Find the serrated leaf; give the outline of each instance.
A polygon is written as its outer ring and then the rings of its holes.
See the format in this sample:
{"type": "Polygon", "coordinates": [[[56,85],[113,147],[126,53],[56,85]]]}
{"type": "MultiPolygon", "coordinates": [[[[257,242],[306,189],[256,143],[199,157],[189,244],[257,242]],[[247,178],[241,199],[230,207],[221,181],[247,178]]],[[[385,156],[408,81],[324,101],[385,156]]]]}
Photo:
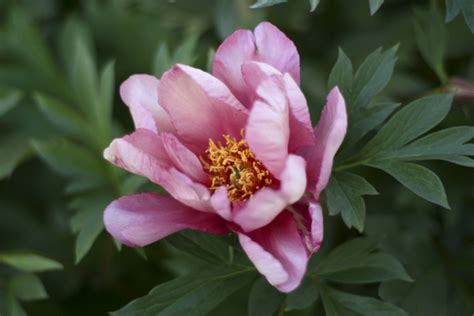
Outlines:
{"type": "Polygon", "coordinates": [[[62,264],[48,258],[34,254],[30,253],[0,253],[0,262],[8,265],[16,269],[26,272],[41,272],[61,269],[63,268],[62,264]]]}
{"type": "Polygon", "coordinates": [[[260,277],[253,285],[250,293],[248,306],[249,316],[274,315],[279,309],[285,299],[285,295],[277,290],[266,281],[266,278],[260,277]]]}
{"type": "Polygon", "coordinates": [[[260,8],[272,6],[278,4],[287,2],[287,0],[257,0],[254,4],[250,6],[250,8],[254,9],[256,8],[260,8]]]}
{"type": "Polygon", "coordinates": [[[448,203],[446,194],[442,183],[438,176],[430,170],[420,165],[412,163],[387,160],[388,161],[373,162],[368,165],[383,170],[392,176],[408,189],[424,199],[448,209],[450,208],[448,203]]]}
{"type": "Polygon", "coordinates": [[[306,309],[311,305],[318,299],[319,295],[319,289],[315,281],[308,277],[304,279],[300,286],[295,290],[293,292],[289,293],[287,297],[285,311],[298,310],[306,309]]]}
{"type": "Polygon", "coordinates": [[[398,149],[434,127],[441,122],[450,110],[453,96],[449,94],[429,96],[419,99],[405,106],[394,115],[366,145],[361,151],[362,159],[370,157],[384,151],[398,149]]]}
{"type": "Polygon", "coordinates": [[[352,64],[350,60],[340,47],[338,53],[338,58],[330,73],[328,81],[328,89],[332,89],[334,86],[338,86],[342,94],[347,98],[350,94],[353,78],[353,68],[352,64]]]}
{"type": "Polygon", "coordinates": [[[325,192],[330,215],[335,215],[341,213],[344,222],[349,228],[354,227],[361,232],[363,231],[365,218],[365,203],[361,195],[366,195],[377,194],[377,191],[363,178],[357,175],[350,173],[335,173],[331,178],[329,183],[324,192],[325,192]]]}
{"type": "Polygon", "coordinates": [[[353,315],[366,315],[389,316],[409,316],[406,312],[396,306],[376,299],[371,297],[362,296],[346,293],[326,285],[321,285],[321,292],[323,299],[325,308],[327,315],[346,315],[348,311],[353,315]],[[330,306],[329,310],[326,305],[330,306]]]}
{"type": "Polygon", "coordinates": [[[115,316],[131,316],[135,315],[146,316],[163,316],[178,315],[197,316],[205,315],[232,294],[238,290],[251,283],[257,276],[253,268],[243,268],[227,267],[189,275],[175,279],[157,286],[149,294],[130,303],[120,310],[112,313],[115,316]]]}
{"type": "Polygon", "coordinates": [[[371,15],[374,15],[382,5],[384,2],[384,0],[369,0],[370,11],[371,15]]]}
{"type": "Polygon", "coordinates": [[[32,274],[21,274],[13,277],[10,281],[8,285],[10,290],[15,297],[21,301],[30,301],[44,299],[49,297],[40,279],[36,275],[32,274]]]}
{"type": "Polygon", "coordinates": [[[4,115],[6,113],[16,106],[21,99],[23,94],[19,91],[15,89],[7,88],[1,88],[0,91],[0,116],[4,115]]]}
{"type": "Polygon", "coordinates": [[[416,41],[419,49],[424,59],[437,75],[441,83],[446,83],[448,78],[444,66],[444,57],[446,41],[446,34],[444,24],[436,6],[433,5],[429,11],[423,10],[415,10],[416,19],[414,24],[416,41]]]}

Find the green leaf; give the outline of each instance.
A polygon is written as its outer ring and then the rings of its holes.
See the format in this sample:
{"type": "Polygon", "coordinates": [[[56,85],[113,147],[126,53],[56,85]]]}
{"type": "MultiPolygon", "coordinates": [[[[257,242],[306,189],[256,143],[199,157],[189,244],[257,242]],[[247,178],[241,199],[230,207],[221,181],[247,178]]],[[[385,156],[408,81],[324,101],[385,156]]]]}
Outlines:
{"type": "Polygon", "coordinates": [[[366,145],[361,151],[360,156],[364,159],[371,157],[381,152],[389,150],[397,149],[401,147],[431,129],[444,119],[444,118],[450,110],[453,96],[449,94],[429,96],[419,99],[405,106],[394,115],[366,145]]]}
{"type": "Polygon", "coordinates": [[[273,315],[279,310],[282,304],[285,299],[285,295],[277,290],[266,281],[266,278],[260,277],[253,285],[251,291],[250,291],[248,307],[249,309],[249,316],[273,315]]]}
{"type": "Polygon", "coordinates": [[[100,75],[99,81],[100,83],[99,87],[100,87],[99,95],[100,99],[99,114],[108,125],[112,118],[113,103],[113,99],[115,92],[115,62],[111,61],[105,65],[103,70],[100,75]]]}
{"type": "Polygon", "coordinates": [[[384,2],[384,0],[369,0],[370,11],[371,15],[374,15],[382,5],[384,2]]]}
{"type": "Polygon", "coordinates": [[[154,73],[156,77],[160,78],[163,74],[166,71],[170,69],[173,65],[170,54],[169,49],[166,43],[162,43],[164,44],[160,45],[154,56],[153,69],[153,73],[154,73]]]}
{"type": "Polygon", "coordinates": [[[26,137],[18,135],[5,135],[0,141],[0,152],[2,153],[0,156],[0,179],[10,176],[16,167],[30,154],[31,150],[29,141],[26,137]]]}
{"type": "Polygon", "coordinates": [[[368,165],[383,170],[392,176],[407,188],[424,199],[448,209],[450,208],[448,203],[446,194],[442,183],[438,176],[430,170],[417,164],[412,163],[387,160],[388,161],[373,162],[368,165]]]}
{"type": "Polygon", "coordinates": [[[55,261],[35,254],[29,253],[4,253],[0,253],[0,262],[8,265],[19,270],[26,272],[41,272],[62,269],[63,265],[55,261]]]}
{"type": "Polygon", "coordinates": [[[250,6],[250,8],[254,9],[256,8],[260,8],[272,6],[278,4],[287,2],[287,0],[257,0],[254,4],[250,6]]]}
{"type": "Polygon", "coordinates": [[[306,309],[311,305],[318,299],[319,293],[319,289],[315,281],[309,277],[304,279],[300,286],[294,291],[288,294],[286,304],[285,311],[298,310],[306,309]]]}
{"type": "Polygon", "coordinates": [[[352,96],[349,103],[349,112],[353,112],[355,110],[367,105],[373,97],[383,90],[383,89],[388,83],[393,73],[396,60],[396,53],[398,49],[398,44],[390,49],[382,52],[382,48],[375,51],[367,57],[357,71],[355,75],[352,90],[352,96]]]}
{"type": "Polygon", "coordinates": [[[15,297],[11,292],[4,294],[0,292],[0,312],[2,316],[27,316],[27,315],[16,298],[15,297]]]}
{"type": "Polygon", "coordinates": [[[196,60],[195,53],[198,36],[195,34],[185,39],[176,49],[172,55],[166,43],[161,44],[155,54],[153,65],[153,72],[157,78],[162,76],[164,72],[169,70],[172,66],[179,63],[184,64],[192,65],[196,60]]]}
{"type": "Polygon", "coordinates": [[[459,6],[460,6],[464,16],[465,20],[469,27],[472,33],[473,32],[474,34],[474,5],[471,0],[457,0],[459,6]]]}
{"type": "Polygon", "coordinates": [[[321,293],[327,315],[348,315],[348,311],[350,315],[359,315],[396,316],[409,316],[406,312],[396,306],[376,299],[371,297],[362,296],[346,293],[326,285],[321,285],[321,293]]]}
{"type": "Polygon", "coordinates": [[[320,2],[320,0],[309,0],[310,2],[310,10],[311,12],[315,11],[320,2]]]}
{"type": "Polygon", "coordinates": [[[147,295],[133,301],[120,310],[111,314],[115,316],[131,316],[135,315],[146,316],[164,316],[175,315],[200,316],[205,315],[213,309],[228,297],[240,289],[250,284],[257,276],[253,268],[246,267],[237,269],[234,267],[223,267],[177,278],[173,280],[157,286],[147,295]]]}
{"type": "Polygon", "coordinates": [[[0,90],[0,116],[4,115],[6,113],[18,104],[22,97],[22,93],[19,91],[15,89],[7,88],[3,88],[3,86],[0,90]]]}
{"type": "Polygon", "coordinates": [[[457,0],[447,0],[445,1],[446,5],[446,13],[445,22],[449,22],[453,20],[459,13],[461,8],[459,6],[457,2],[457,0]]]}
{"type": "Polygon", "coordinates": [[[44,299],[48,298],[48,295],[40,279],[36,275],[32,274],[21,274],[13,277],[10,281],[8,286],[10,290],[15,297],[21,301],[30,301],[44,299]]]}
{"type": "Polygon", "coordinates": [[[363,178],[357,175],[350,173],[335,173],[331,178],[329,183],[324,192],[325,192],[330,215],[335,215],[341,213],[344,222],[349,228],[354,227],[361,232],[363,231],[365,218],[365,202],[361,195],[370,195],[377,194],[377,191],[363,178]]]}
{"type": "Polygon", "coordinates": [[[432,5],[430,11],[422,10],[415,10],[416,19],[414,24],[416,41],[419,49],[424,59],[437,75],[441,83],[445,84],[448,80],[444,64],[444,59],[446,40],[446,34],[444,24],[440,15],[435,5],[432,5]]]}
{"type": "Polygon", "coordinates": [[[342,94],[346,97],[349,97],[352,85],[353,75],[353,68],[352,64],[350,60],[341,48],[339,47],[338,58],[330,73],[328,81],[328,89],[332,89],[333,87],[338,86],[342,94]]]}
{"type": "Polygon", "coordinates": [[[381,253],[374,253],[356,257],[345,257],[344,260],[330,264],[331,265],[325,264],[320,265],[316,272],[319,276],[336,282],[347,283],[370,283],[391,280],[397,280],[412,281],[404,268],[400,263],[400,262],[390,255],[381,253]]]}

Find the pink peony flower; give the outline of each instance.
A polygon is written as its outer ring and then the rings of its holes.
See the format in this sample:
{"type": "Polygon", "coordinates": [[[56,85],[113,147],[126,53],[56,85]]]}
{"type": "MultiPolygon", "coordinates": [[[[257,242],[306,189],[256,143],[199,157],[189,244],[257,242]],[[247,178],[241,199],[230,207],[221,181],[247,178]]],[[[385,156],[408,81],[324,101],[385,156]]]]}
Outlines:
{"type": "Polygon", "coordinates": [[[345,102],[337,87],[331,91],[317,127],[313,130],[306,100],[299,87],[300,78],[299,57],[295,44],[272,24],[263,22],[253,32],[240,29],[226,39],[216,52],[212,75],[186,65],[176,65],[159,79],[148,75],[133,75],[121,85],[120,95],[130,109],[136,129],[132,134],[114,140],[104,152],[104,157],[115,165],[148,179],[164,188],[171,196],[163,196],[156,193],[142,193],[122,197],[110,204],[104,214],[105,227],[114,238],[129,246],[142,247],[183,229],[193,229],[216,234],[236,233],[243,249],[261,274],[275,287],[283,292],[291,292],[301,283],[310,255],[319,249],[323,236],[323,219],[318,197],[329,181],[334,156],[345,136],[347,125],[345,102]]]}

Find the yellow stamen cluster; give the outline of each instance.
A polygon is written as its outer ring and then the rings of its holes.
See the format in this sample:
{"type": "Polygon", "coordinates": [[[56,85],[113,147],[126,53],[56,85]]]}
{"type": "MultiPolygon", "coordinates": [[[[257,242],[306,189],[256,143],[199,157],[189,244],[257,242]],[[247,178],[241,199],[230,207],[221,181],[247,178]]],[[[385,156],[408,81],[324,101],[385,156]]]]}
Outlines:
{"type": "Polygon", "coordinates": [[[214,191],[218,189],[221,185],[226,185],[229,199],[233,202],[240,201],[246,201],[251,195],[262,187],[272,183],[272,175],[265,167],[255,156],[244,139],[238,140],[228,135],[223,135],[225,141],[225,145],[218,141],[217,145],[211,138],[209,141],[209,146],[206,151],[207,159],[201,159],[204,169],[209,173],[211,181],[210,189],[214,191]]]}

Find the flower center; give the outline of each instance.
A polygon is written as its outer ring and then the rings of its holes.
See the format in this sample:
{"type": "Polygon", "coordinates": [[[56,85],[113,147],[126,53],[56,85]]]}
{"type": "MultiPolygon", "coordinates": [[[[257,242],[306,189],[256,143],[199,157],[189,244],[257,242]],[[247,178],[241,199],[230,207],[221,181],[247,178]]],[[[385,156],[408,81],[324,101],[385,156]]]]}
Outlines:
{"type": "Polygon", "coordinates": [[[245,201],[251,197],[254,192],[267,185],[273,184],[273,177],[265,167],[255,156],[244,139],[237,140],[228,135],[223,135],[225,141],[225,145],[218,141],[217,145],[212,139],[209,139],[209,146],[205,153],[207,154],[207,159],[201,159],[204,169],[209,173],[211,181],[210,189],[213,191],[217,190],[221,185],[226,185],[228,192],[228,196],[231,202],[245,201]]]}

